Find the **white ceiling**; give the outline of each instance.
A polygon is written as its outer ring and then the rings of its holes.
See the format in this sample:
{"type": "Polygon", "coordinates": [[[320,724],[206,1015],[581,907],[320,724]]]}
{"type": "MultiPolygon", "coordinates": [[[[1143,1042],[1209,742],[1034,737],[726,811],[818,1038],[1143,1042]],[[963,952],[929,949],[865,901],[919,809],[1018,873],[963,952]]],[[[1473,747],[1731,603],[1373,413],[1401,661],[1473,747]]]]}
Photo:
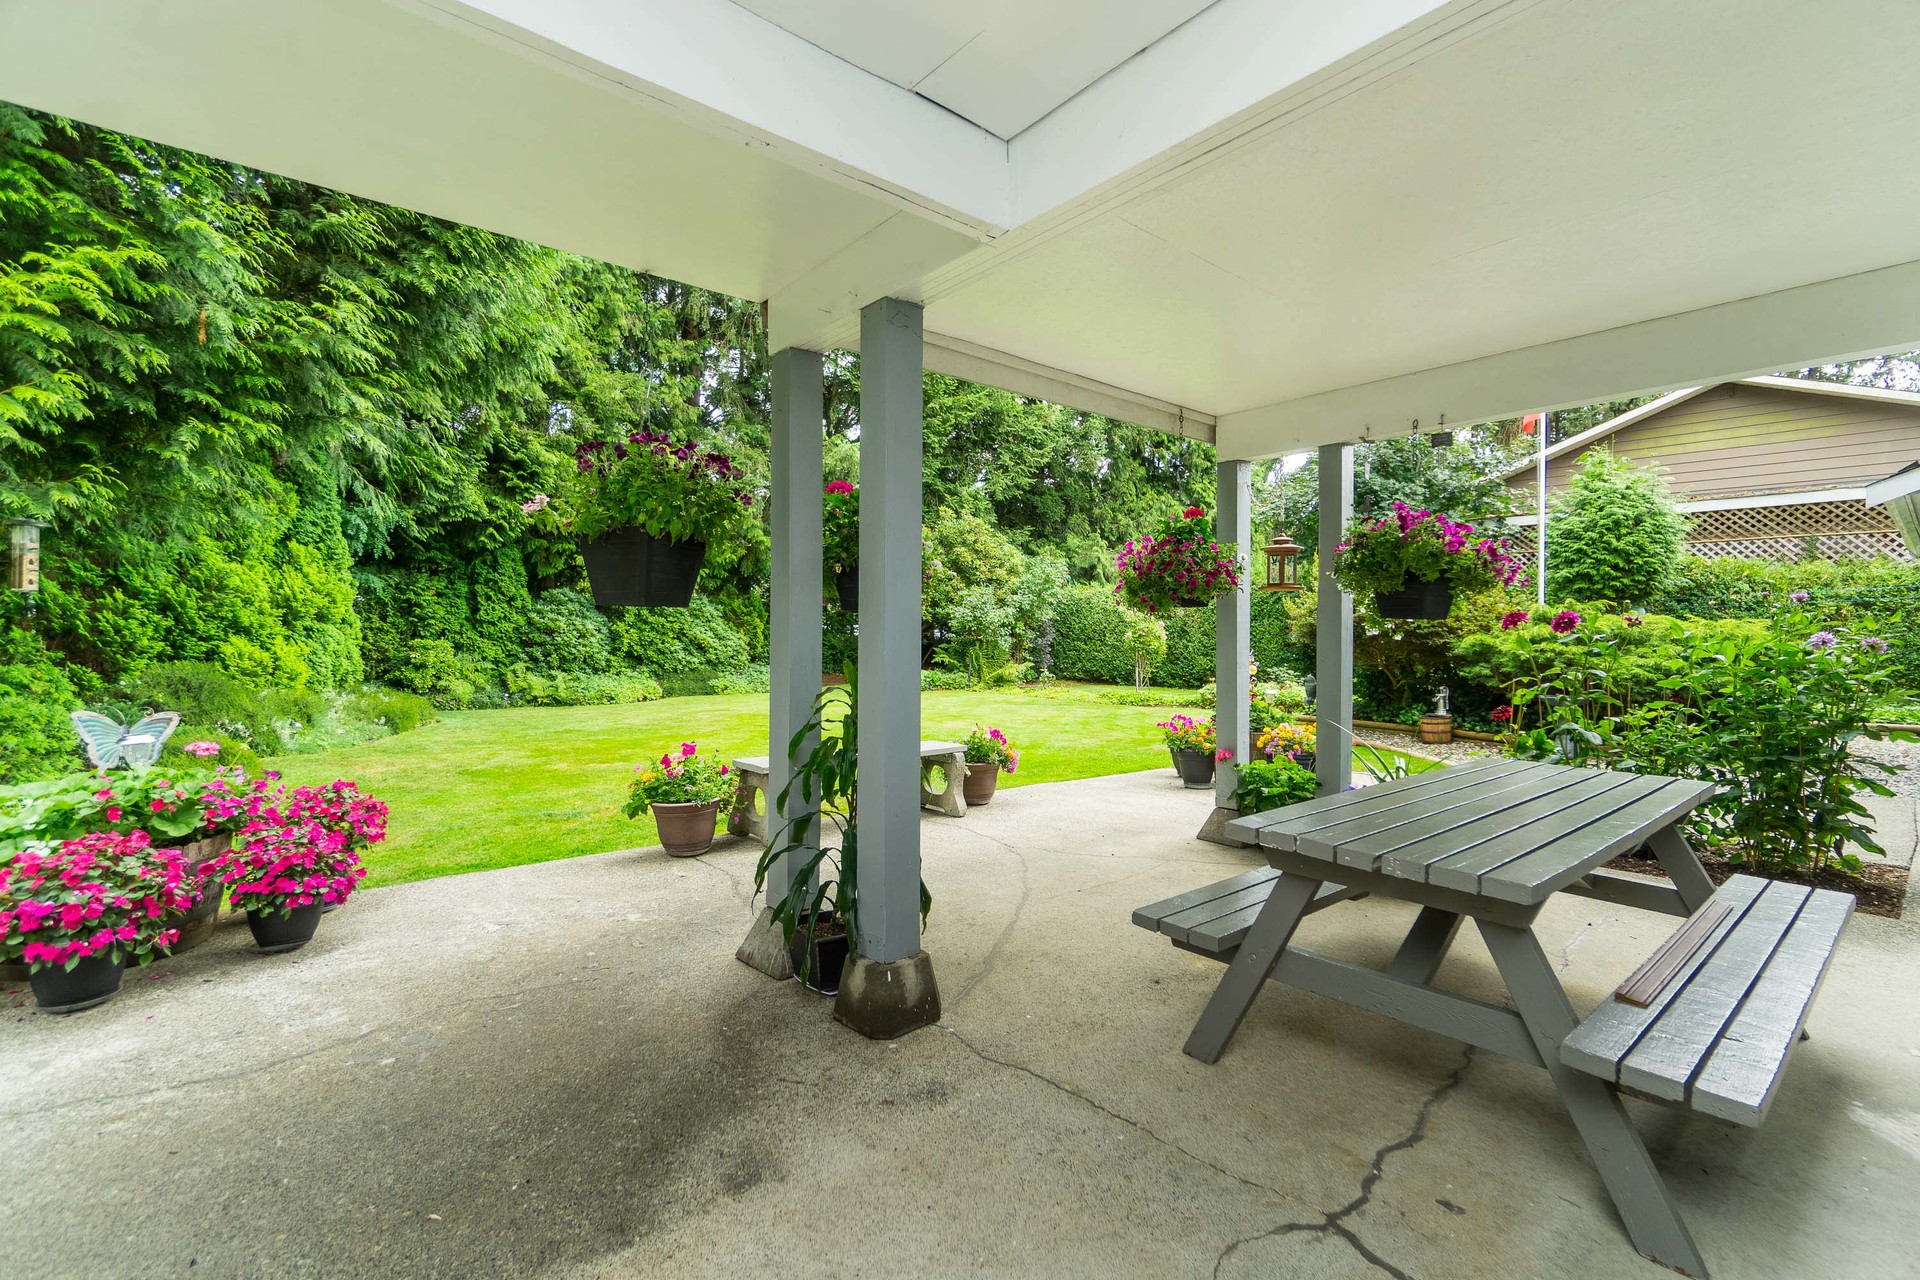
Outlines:
{"type": "Polygon", "coordinates": [[[1012,138],[1075,94],[1206,7],[1212,0],[971,0],[733,0],[737,4],[859,68],[930,99],[1001,138],[1012,138]]]}
{"type": "Polygon", "coordinates": [[[1906,0],[1825,0],[1815,23],[1798,0],[1354,0],[1062,0],[1017,7],[914,0],[237,0],[0,0],[0,97],[769,303],[775,342],[819,347],[856,341],[858,307],[887,294],[925,303],[930,363],[1026,392],[1162,425],[1212,427],[1243,456],[1438,420],[1460,421],[1920,343],[1920,173],[1897,148],[1920,124],[1920,32],[1906,0]]]}

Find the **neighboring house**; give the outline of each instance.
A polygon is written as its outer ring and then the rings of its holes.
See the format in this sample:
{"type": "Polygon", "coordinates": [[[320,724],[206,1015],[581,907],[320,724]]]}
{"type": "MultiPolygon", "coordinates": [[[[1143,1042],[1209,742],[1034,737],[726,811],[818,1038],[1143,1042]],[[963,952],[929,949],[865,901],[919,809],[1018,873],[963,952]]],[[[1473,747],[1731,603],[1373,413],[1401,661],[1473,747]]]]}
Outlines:
{"type": "MultiPolygon", "coordinates": [[[[1884,508],[1869,508],[1863,500],[1866,486],[1920,460],[1920,394],[1782,377],[1758,377],[1675,391],[1552,446],[1548,451],[1548,494],[1564,488],[1585,452],[1608,445],[1617,456],[1661,466],[1692,525],[1687,549],[1697,555],[1784,559],[1840,559],[1884,554],[1905,561],[1914,560],[1884,508]]],[[[1520,495],[1520,510],[1534,511],[1535,461],[1509,471],[1505,482],[1520,495]]],[[[1529,514],[1512,522],[1529,528],[1536,520],[1529,514]]]]}

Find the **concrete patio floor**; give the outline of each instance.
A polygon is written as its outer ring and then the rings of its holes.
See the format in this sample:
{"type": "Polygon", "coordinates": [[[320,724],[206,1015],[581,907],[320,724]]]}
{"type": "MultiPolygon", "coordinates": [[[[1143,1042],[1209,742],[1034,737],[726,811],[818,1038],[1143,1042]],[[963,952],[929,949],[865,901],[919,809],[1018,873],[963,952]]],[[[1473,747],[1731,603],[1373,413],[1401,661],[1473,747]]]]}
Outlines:
{"type": "MultiPolygon", "coordinates": [[[[698,861],[624,852],[370,891],[327,919],[315,944],[290,957],[260,957],[236,922],[192,955],[134,976],[110,1006],[65,1019],[36,1014],[24,993],[0,1003],[0,1131],[9,1176],[0,1275],[11,1277],[691,1276],[1638,1277],[1667,1274],[1634,1254],[1543,1073],[1301,993],[1269,986],[1221,1063],[1203,1067],[1179,1049],[1221,970],[1130,925],[1130,909],[1250,866],[1244,853],[1191,840],[1211,801],[1160,772],[1012,790],[960,821],[928,818],[923,827],[935,907],[928,941],[946,1001],[944,1024],[892,1043],[867,1043],[833,1024],[826,1002],[732,960],[748,920],[754,851],[733,841],[698,861]]],[[[1753,1132],[1631,1104],[1716,1276],[1890,1277],[1920,1275],[1920,1225],[1911,1212],[1920,1141],[1920,924],[1856,916],[1768,1124],[1753,1132]]],[[[1541,929],[1582,1008],[1603,998],[1672,927],[1671,920],[1562,896],[1541,929]]],[[[1301,940],[1347,958],[1384,963],[1414,909],[1367,900],[1312,917],[1301,940]]],[[[1440,982],[1497,999],[1490,958],[1464,933],[1440,982]]]]}

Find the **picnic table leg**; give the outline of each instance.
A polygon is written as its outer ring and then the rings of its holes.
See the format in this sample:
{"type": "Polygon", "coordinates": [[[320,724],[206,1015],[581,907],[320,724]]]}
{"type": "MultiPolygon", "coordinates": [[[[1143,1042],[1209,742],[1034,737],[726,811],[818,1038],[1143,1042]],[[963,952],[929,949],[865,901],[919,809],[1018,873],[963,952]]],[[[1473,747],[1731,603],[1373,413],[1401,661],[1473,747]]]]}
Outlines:
{"type": "Polygon", "coordinates": [[[1579,1022],[1553,969],[1532,931],[1476,919],[1476,924],[1557,1089],[1617,1209],[1636,1250],[1660,1264],[1695,1277],[1707,1277],[1707,1269],[1660,1174],[1633,1125],[1617,1090],[1609,1083],[1567,1067],[1560,1058],[1560,1044],[1579,1022]]]}
{"type": "Polygon", "coordinates": [[[1463,920],[1459,914],[1424,906],[1387,970],[1388,976],[1425,986],[1432,983],[1463,920]]]}
{"type": "Polygon", "coordinates": [[[1210,1064],[1217,1061],[1284,953],[1290,939],[1323,882],[1293,873],[1280,874],[1267,900],[1251,926],[1184,1047],[1185,1054],[1210,1064]]]}
{"type": "Polygon", "coordinates": [[[1715,887],[1695,851],[1691,848],[1677,823],[1662,829],[1649,838],[1648,845],[1675,886],[1689,912],[1697,911],[1712,897],[1715,887]]]}

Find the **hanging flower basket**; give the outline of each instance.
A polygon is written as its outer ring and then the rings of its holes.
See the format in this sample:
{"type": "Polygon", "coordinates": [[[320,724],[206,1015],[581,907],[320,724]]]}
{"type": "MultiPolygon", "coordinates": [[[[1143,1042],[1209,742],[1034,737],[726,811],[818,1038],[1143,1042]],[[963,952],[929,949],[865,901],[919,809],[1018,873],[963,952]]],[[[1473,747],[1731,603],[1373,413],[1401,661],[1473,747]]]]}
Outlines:
{"type": "Polygon", "coordinates": [[[855,613],[859,612],[859,492],[857,486],[845,480],[834,480],[825,486],[823,506],[822,541],[824,566],[833,578],[839,606],[843,612],[855,613]]]}
{"type": "Polygon", "coordinates": [[[1236,546],[1215,540],[1212,519],[1199,507],[1189,507],[1177,517],[1168,517],[1150,535],[1130,540],[1116,561],[1119,577],[1115,590],[1124,602],[1152,614],[1171,607],[1202,607],[1237,588],[1243,576],[1236,546]]]}
{"type": "Polygon", "coordinates": [[[837,570],[834,575],[836,591],[840,607],[844,612],[855,613],[859,612],[859,572],[857,563],[848,568],[837,570]]]}
{"type": "Polygon", "coordinates": [[[698,540],[671,541],[653,536],[640,528],[613,529],[599,538],[580,542],[595,604],[603,608],[620,606],[664,608],[686,608],[691,602],[706,555],[706,542],[698,540]]]}
{"type": "Polygon", "coordinates": [[[1495,585],[1520,586],[1527,581],[1520,561],[1510,555],[1504,541],[1489,538],[1473,539],[1473,526],[1395,501],[1391,514],[1354,524],[1339,547],[1332,568],[1333,577],[1349,592],[1370,594],[1382,618],[1409,620],[1445,619],[1457,595],[1485,590],[1495,585]]]}

